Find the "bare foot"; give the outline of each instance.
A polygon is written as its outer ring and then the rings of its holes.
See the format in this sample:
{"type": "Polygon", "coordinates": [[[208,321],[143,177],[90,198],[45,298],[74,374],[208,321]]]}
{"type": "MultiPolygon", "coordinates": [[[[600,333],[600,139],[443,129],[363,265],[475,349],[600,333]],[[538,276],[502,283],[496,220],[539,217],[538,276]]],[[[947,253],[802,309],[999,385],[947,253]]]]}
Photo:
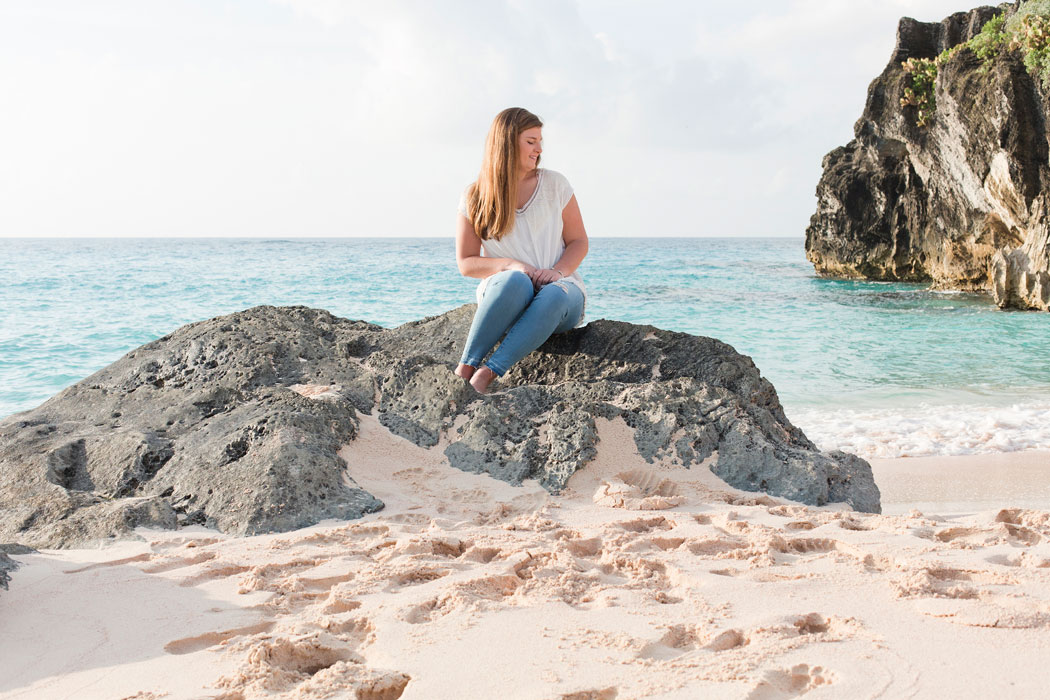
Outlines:
{"type": "Polygon", "coordinates": [[[476,370],[476,368],[472,366],[460,363],[454,371],[456,375],[466,380],[470,380],[476,370]]]}
{"type": "Polygon", "coordinates": [[[475,372],[470,381],[471,386],[479,393],[483,394],[487,393],[490,384],[497,375],[492,370],[485,365],[475,372]]]}

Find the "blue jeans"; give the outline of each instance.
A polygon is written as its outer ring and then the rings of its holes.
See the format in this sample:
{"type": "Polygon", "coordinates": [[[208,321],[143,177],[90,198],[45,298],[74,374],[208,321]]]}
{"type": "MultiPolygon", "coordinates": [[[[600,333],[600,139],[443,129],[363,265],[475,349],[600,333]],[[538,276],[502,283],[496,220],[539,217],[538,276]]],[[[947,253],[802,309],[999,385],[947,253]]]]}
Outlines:
{"type": "Polygon", "coordinates": [[[462,364],[478,367],[502,335],[506,334],[498,349],[491,356],[486,364],[497,376],[503,376],[512,365],[540,346],[553,334],[570,330],[581,320],[584,304],[583,292],[576,285],[564,280],[545,285],[536,293],[531,279],[521,271],[504,271],[492,276],[488,282],[472,323],[461,360],[462,364]]]}

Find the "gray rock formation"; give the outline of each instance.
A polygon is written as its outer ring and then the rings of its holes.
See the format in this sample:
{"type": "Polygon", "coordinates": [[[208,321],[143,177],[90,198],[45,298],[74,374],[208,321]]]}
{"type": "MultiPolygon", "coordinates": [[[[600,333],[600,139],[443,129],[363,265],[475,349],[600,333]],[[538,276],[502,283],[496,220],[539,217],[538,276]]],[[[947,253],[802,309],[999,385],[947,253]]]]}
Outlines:
{"type": "Polygon", "coordinates": [[[934,91],[936,110],[928,126],[918,127],[916,106],[901,106],[901,99],[911,80],[901,65],[907,58],[932,58],[978,34],[985,23],[999,12],[1014,13],[1017,5],[1005,4],[952,15],[939,23],[922,23],[906,17],[899,23],[896,47],[887,67],[870,85],[863,114],[856,123],[854,140],[824,156],[823,175],[817,187],[818,206],[806,234],[806,254],[819,273],[832,276],[933,283],[934,287],[990,291],[1001,307],[1050,309],[1050,169],[1046,115],[1050,106],[1048,91],[1026,71],[1019,51],[1006,51],[987,65],[966,47],[956,53],[939,68],[934,91]]]}
{"type": "Polygon", "coordinates": [[[360,413],[374,413],[389,430],[423,447],[436,446],[443,437],[451,465],[516,483],[533,477],[555,492],[596,453],[596,417],[621,417],[634,428],[637,447],[646,458],[667,457],[687,468],[718,452],[714,471],[731,484],[816,504],[845,501],[861,511],[879,511],[879,495],[866,462],[842,453],[822,453],[785,418],[774,389],[748,359],[719,341],[608,320],[554,338],[501,380],[502,390],[482,398],[452,373],[474,309],[466,307],[390,330],[303,307],[262,307],[190,325],[142,347],[42,404],[0,422],[0,541],[59,548],[127,533],[136,526],[166,528],[199,522],[236,535],[289,530],[330,518],[357,518],[384,505],[353,482],[354,464],[346,465],[336,451],[356,438],[360,413]]]}

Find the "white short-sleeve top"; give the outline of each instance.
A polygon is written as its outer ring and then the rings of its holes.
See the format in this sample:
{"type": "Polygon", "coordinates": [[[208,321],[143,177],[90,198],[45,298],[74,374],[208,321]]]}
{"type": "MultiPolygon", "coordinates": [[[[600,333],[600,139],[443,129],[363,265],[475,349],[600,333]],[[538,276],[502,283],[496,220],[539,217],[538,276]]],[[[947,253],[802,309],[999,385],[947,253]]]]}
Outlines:
{"type": "MultiPolygon", "coordinates": [[[[552,268],[564,252],[562,212],[573,196],[573,188],[565,177],[558,172],[538,167],[538,180],[535,190],[523,207],[517,210],[512,230],[499,240],[482,240],[482,257],[503,257],[515,259],[541,269],[552,268]]],[[[586,297],[586,289],[577,271],[562,280],[576,285],[586,297]]],[[[468,186],[461,197],[458,209],[459,213],[468,218],[467,203],[468,186]]],[[[488,278],[481,281],[477,290],[477,300],[481,300],[488,278]]]]}

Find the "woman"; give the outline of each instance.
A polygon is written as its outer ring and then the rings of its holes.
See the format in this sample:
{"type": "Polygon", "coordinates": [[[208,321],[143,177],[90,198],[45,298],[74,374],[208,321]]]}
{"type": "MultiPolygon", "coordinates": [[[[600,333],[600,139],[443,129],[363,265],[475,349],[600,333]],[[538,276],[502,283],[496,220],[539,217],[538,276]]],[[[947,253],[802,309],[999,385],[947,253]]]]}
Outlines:
{"type": "Polygon", "coordinates": [[[541,120],[523,108],[509,108],[497,115],[488,133],[479,179],[467,188],[459,204],[456,253],[459,271],[465,276],[483,279],[477,290],[478,306],[456,374],[468,380],[477,391],[484,394],[495,377],[504,375],[512,365],[545,342],[554,333],[568,331],[582,321],[586,290],[576,270],[588,252],[588,240],[576,199],[566,178],[557,172],[539,168],[542,145],[541,120]],[[483,366],[482,361],[505,333],[503,341],[483,366]]]}

